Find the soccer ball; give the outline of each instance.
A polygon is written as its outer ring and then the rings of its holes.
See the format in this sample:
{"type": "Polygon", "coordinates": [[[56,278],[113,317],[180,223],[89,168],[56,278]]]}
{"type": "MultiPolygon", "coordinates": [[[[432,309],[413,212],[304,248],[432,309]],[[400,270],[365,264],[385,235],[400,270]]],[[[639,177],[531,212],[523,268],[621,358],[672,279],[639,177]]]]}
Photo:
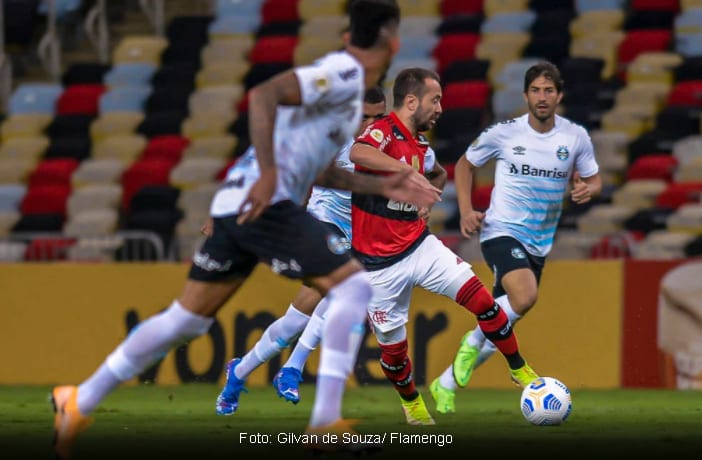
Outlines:
{"type": "Polygon", "coordinates": [[[527,421],[535,425],[559,425],[565,422],[570,414],[572,406],[571,394],[567,386],[557,379],[550,377],[539,377],[523,389],[520,402],[522,414],[527,421]]]}

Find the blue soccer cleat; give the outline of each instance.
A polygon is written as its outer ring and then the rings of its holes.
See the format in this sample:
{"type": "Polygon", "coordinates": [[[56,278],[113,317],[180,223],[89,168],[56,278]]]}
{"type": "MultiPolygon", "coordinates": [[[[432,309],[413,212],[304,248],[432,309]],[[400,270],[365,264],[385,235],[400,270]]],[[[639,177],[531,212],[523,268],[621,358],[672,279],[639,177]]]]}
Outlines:
{"type": "Polygon", "coordinates": [[[218,397],[216,403],[216,415],[231,415],[235,413],[238,407],[240,394],[242,391],[246,393],[249,391],[244,387],[245,381],[236,377],[234,371],[235,367],[241,362],[241,358],[234,358],[226,365],[226,382],[224,388],[218,397]]]}
{"type": "Polygon", "coordinates": [[[272,383],[279,397],[296,404],[300,401],[299,390],[299,384],[302,380],[301,372],[297,369],[290,367],[283,367],[275,376],[272,383]]]}

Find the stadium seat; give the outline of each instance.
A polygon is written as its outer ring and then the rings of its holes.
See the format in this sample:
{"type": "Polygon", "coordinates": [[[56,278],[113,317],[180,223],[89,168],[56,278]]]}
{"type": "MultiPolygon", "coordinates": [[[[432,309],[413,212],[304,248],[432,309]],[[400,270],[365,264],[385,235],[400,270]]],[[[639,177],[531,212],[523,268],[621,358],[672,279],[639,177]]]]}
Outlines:
{"type": "Polygon", "coordinates": [[[225,135],[203,137],[201,138],[192,138],[190,143],[183,153],[183,158],[226,158],[232,156],[237,144],[237,138],[229,134],[223,134],[225,135]]]}
{"type": "Polygon", "coordinates": [[[71,188],[69,184],[61,185],[42,185],[29,187],[27,192],[23,198],[20,208],[23,215],[32,214],[59,214],[65,217],[66,211],[66,204],[71,192],[71,188]]]}
{"type": "Polygon", "coordinates": [[[181,135],[191,140],[210,137],[216,137],[226,135],[229,126],[234,119],[232,115],[217,114],[216,111],[210,114],[202,113],[191,116],[184,120],[181,129],[181,135]]]}
{"type": "Polygon", "coordinates": [[[78,84],[102,84],[104,76],[110,69],[111,65],[95,62],[73,62],[63,74],[61,78],[62,85],[66,87],[78,84]]]}
{"type": "Polygon", "coordinates": [[[51,139],[49,146],[45,152],[43,157],[44,159],[57,158],[72,158],[81,161],[89,157],[91,150],[91,138],[87,137],[60,137],[51,139]]]}
{"type": "Polygon", "coordinates": [[[673,149],[672,154],[678,159],[678,163],[682,166],[693,161],[700,156],[700,152],[702,152],[702,135],[690,135],[677,140],[673,145],[673,149]]]}
{"type": "Polygon", "coordinates": [[[652,11],[667,12],[678,13],[679,9],[680,9],[679,0],[631,0],[629,6],[632,10],[636,11],[641,10],[652,11]]]}
{"type": "Polygon", "coordinates": [[[125,86],[140,86],[149,85],[150,81],[157,69],[156,64],[148,62],[127,62],[115,65],[104,75],[103,83],[110,88],[125,86]]]}
{"type": "Polygon", "coordinates": [[[29,243],[25,251],[24,260],[29,261],[44,262],[48,261],[65,260],[67,256],[67,249],[75,243],[74,238],[34,238],[29,243]]]}
{"type": "Polygon", "coordinates": [[[228,15],[217,15],[208,27],[208,34],[211,40],[219,40],[253,35],[261,25],[262,20],[260,14],[252,15],[244,15],[240,13],[228,15]]]}
{"type": "Polygon", "coordinates": [[[226,86],[230,87],[239,85],[243,82],[246,75],[250,68],[248,63],[244,61],[232,61],[234,62],[208,65],[199,70],[195,78],[195,84],[196,88],[201,89],[209,87],[226,86]]]}
{"type": "Polygon", "coordinates": [[[8,139],[0,144],[0,159],[21,159],[34,161],[39,159],[45,152],[49,146],[49,139],[44,136],[38,136],[34,137],[24,137],[8,139]]]}
{"type": "Polygon", "coordinates": [[[310,65],[320,57],[328,53],[341,49],[343,45],[342,41],[338,38],[326,38],[309,36],[300,40],[294,50],[293,55],[293,63],[295,66],[310,65]]]}
{"type": "Polygon", "coordinates": [[[667,188],[667,182],[659,178],[653,178],[649,179],[640,179],[628,181],[616,189],[612,195],[612,204],[622,207],[637,209],[651,208],[655,206],[657,197],[667,188]]]}
{"type": "Polygon", "coordinates": [[[28,213],[22,212],[20,219],[16,222],[12,228],[12,233],[37,232],[61,232],[65,218],[64,213],[43,213],[39,212],[35,213],[28,213]]]}
{"type": "Polygon", "coordinates": [[[62,185],[70,185],[71,181],[71,176],[78,166],[79,162],[72,158],[57,158],[55,159],[46,159],[39,162],[34,170],[30,174],[27,181],[30,188],[39,186],[62,185]]]}
{"type": "Polygon", "coordinates": [[[16,212],[18,210],[22,200],[27,190],[26,184],[20,183],[0,184],[0,213],[16,212]]]}
{"type": "Polygon", "coordinates": [[[102,208],[104,209],[91,209],[81,211],[70,217],[64,225],[63,234],[67,236],[74,237],[99,236],[112,234],[117,228],[119,217],[118,211],[115,209],[102,208]]]}
{"type": "Polygon", "coordinates": [[[166,38],[157,36],[128,35],[123,38],[114,49],[112,53],[112,59],[113,65],[118,65],[126,63],[133,63],[137,62],[151,64],[158,66],[161,64],[161,54],[168,44],[166,38]]]}
{"type": "Polygon", "coordinates": [[[578,14],[582,14],[589,11],[598,10],[608,10],[623,9],[626,4],[626,0],[575,0],[575,9],[578,14]]]}
{"type": "Polygon", "coordinates": [[[231,120],[236,114],[235,108],[238,101],[243,97],[244,91],[243,85],[224,85],[203,88],[191,93],[188,102],[189,115],[207,115],[221,117],[231,120]]]}
{"type": "Polygon", "coordinates": [[[641,209],[625,220],[623,225],[625,229],[636,234],[645,235],[653,231],[659,230],[663,230],[667,228],[667,218],[673,213],[672,209],[666,208],[650,207],[641,209]]]}
{"type": "Polygon", "coordinates": [[[0,262],[6,263],[11,262],[19,262],[24,261],[24,255],[26,251],[27,243],[22,242],[18,241],[0,241],[0,262]]]}
{"type": "Polygon", "coordinates": [[[655,230],[648,234],[644,240],[640,242],[635,248],[632,255],[634,259],[645,260],[673,260],[680,259],[685,257],[684,251],[685,245],[694,239],[694,236],[686,233],[676,232],[672,232],[665,230],[655,230]]]}
{"type": "Polygon", "coordinates": [[[674,85],[669,93],[667,101],[668,105],[672,105],[693,106],[702,108],[702,81],[696,81],[686,81],[680,82],[674,85]]]}
{"type": "Polygon", "coordinates": [[[702,182],[692,182],[690,183],[670,183],[656,198],[656,206],[661,207],[665,207],[673,209],[677,209],[681,206],[688,203],[698,203],[702,194],[702,182]]]}
{"type": "Polygon", "coordinates": [[[461,60],[472,59],[476,57],[476,48],[481,39],[479,34],[462,33],[460,34],[450,34],[441,36],[435,47],[432,51],[431,55],[437,62],[437,71],[442,74],[444,69],[454,61],[461,60]]]}
{"type": "Polygon", "coordinates": [[[110,112],[104,113],[92,121],[89,129],[91,139],[95,142],[99,141],[108,137],[122,135],[129,135],[134,133],[138,125],[143,121],[144,115],[142,112],[123,112],[110,112]]]}
{"type": "Polygon", "coordinates": [[[482,59],[468,59],[455,61],[448,65],[441,76],[442,83],[445,85],[454,82],[475,80],[480,81],[486,81],[488,70],[490,65],[489,61],[482,59]]]}
{"type": "MultiPolygon", "coordinates": [[[[185,212],[185,220],[198,220],[200,227],[209,216],[209,209],[212,200],[221,183],[214,181],[202,182],[197,184],[193,187],[188,189],[182,190],[177,201],[176,206],[185,212]]],[[[196,231],[199,235],[199,226],[196,231]]]]}
{"type": "Polygon", "coordinates": [[[114,87],[102,94],[98,102],[99,112],[101,114],[116,112],[143,112],[146,100],[154,89],[148,84],[142,84],[140,85],[126,85],[114,87]]]}
{"type": "Polygon", "coordinates": [[[482,15],[484,11],[483,0],[442,0],[440,7],[440,15],[443,17],[449,17],[457,15],[482,15]]]}
{"type": "Polygon", "coordinates": [[[623,229],[623,222],[637,210],[631,207],[612,204],[595,204],[576,219],[577,230],[583,233],[601,235],[616,233],[623,229]]]}
{"type": "Polygon", "coordinates": [[[466,81],[462,82],[452,82],[445,85],[442,98],[442,105],[444,109],[463,108],[486,108],[490,99],[491,90],[488,83],[481,81],[466,81]]]}
{"type": "Polygon", "coordinates": [[[485,16],[489,17],[501,14],[515,12],[521,12],[527,10],[529,5],[529,0],[496,0],[489,2],[484,2],[483,8],[485,16]]]}
{"type": "Polygon", "coordinates": [[[37,113],[53,115],[56,111],[56,104],[60,96],[64,90],[61,85],[50,83],[25,83],[19,85],[11,94],[8,106],[8,114],[12,115],[37,113]]]}
{"type": "Polygon", "coordinates": [[[628,181],[640,179],[661,179],[667,182],[671,182],[678,165],[677,160],[674,156],[666,154],[653,154],[643,156],[636,159],[629,167],[626,175],[628,181]]]}
{"type": "Polygon", "coordinates": [[[60,137],[87,137],[89,133],[89,128],[94,118],[94,115],[76,114],[57,114],[52,120],[45,129],[44,133],[52,139],[60,137]]]}
{"type": "Polygon", "coordinates": [[[288,63],[292,64],[294,59],[294,51],[300,39],[296,36],[291,36],[283,35],[281,36],[275,36],[261,37],[255,43],[249,54],[249,59],[252,64],[263,63],[288,63]]]}
{"type": "Polygon", "coordinates": [[[702,80],[702,57],[695,58],[685,58],[682,63],[674,69],[674,82],[678,82],[690,80],[702,80]]]}
{"type": "Polygon", "coordinates": [[[523,33],[528,32],[538,17],[536,13],[528,9],[518,11],[509,11],[496,13],[491,15],[486,12],[487,16],[481,25],[481,34],[508,33],[523,33]]]}
{"type": "Polygon", "coordinates": [[[126,167],[126,163],[130,162],[136,156],[127,160],[120,158],[91,158],[81,162],[79,166],[74,172],[71,177],[71,184],[75,187],[81,187],[96,184],[106,184],[119,181],[122,173],[126,167]]]}
{"type": "Polygon", "coordinates": [[[698,156],[691,161],[687,162],[683,167],[682,165],[678,168],[673,176],[673,181],[680,183],[693,183],[702,181],[702,156],[697,151],[698,156]]]}
{"type": "MultiPolygon", "coordinates": [[[[162,112],[147,113],[146,117],[137,127],[137,133],[142,134],[150,138],[161,135],[180,135],[182,123],[187,117],[187,108],[184,110],[178,110],[162,112]]],[[[184,103],[187,107],[187,98],[184,103]]]]}
{"type": "Polygon", "coordinates": [[[667,230],[675,232],[688,233],[695,235],[702,235],[702,204],[696,203],[689,203],[681,206],[674,212],[671,213],[667,218],[665,223],[667,230]]]}
{"type": "Polygon", "coordinates": [[[61,115],[66,114],[75,114],[94,115],[98,114],[98,102],[101,95],[106,91],[106,87],[101,84],[77,84],[66,87],[57,101],[56,110],[57,114],[61,115]]]}
{"type": "Polygon", "coordinates": [[[494,92],[492,96],[492,107],[496,120],[510,119],[520,115],[526,113],[527,107],[523,98],[523,88],[512,88],[508,87],[494,92]]]}
{"type": "Polygon", "coordinates": [[[120,186],[116,183],[98,183],[84,186],[73,191],[67,202],[67,214],[69,218],[74,216],[84,211],[100,209],[118,209],[120,202],[122,190],[120,186]]]}
{"type": "Polygon", "coordinates": [[[186,158],[174,167],[170,174],[170,184],[182,189],[189,189],[201,184],[213,181],[219,171],[224,165],[226,161],[224,158],[186,158]]]}
{"type": "Polygon", "coordinates": [[[612,31],[600,31],[582,36],[574,37],[570,44],[569,53],[571,57],[587,57],[604,59],[605,64],[602,77],[605,80],[613,77],[618,68],[617,63],[619,46],[623,40],[625,36],[624,32],[620,30],[612,31]]]}
{"type": "Polygon", "coordinates": [[[175,164],[181,160],[184,150],[190,142],[188,139],[180,135],[158,135],[150,138],[140,157],[141,160],[147,160],[156,159],[169,161],[175,164]]]}
{"type": "Polygon", "coordinates": [[[398,0],[398,5],[403,16],[439,16],[439,8],[440,0],[398,0]]]}
{"type": "Polygon", "coordinates": [[[12,115],[2,121],[0,128],[0,139],[5,142],[9,139],[20,137],[35,137],[41,134],[52,119],[52,115],[46,114],[20,114],[12,115]]]}
{"type": "Polygon", "coordinates": [[[146,146],[147,142],[146,136],[135,134],[130,135],[121,135],[111,136],[96,142],[92,150],[91,155],[94,159],[117,159],[125,163],[131,163],[136,157],[140,155],[146,146]]]}
{"type": "Polygon", "coordinates": [[[297,8],[300,20],[306,20],[317,17],[339,16],[345,14],[345,0],[299,0],[297,4],[297,8]]]}
{"type": "Polygon", "coordinates": [[[396,59],[403,59],[426,58],[432,55],[432,52],[438,43],[440,38],[439,36],[433,35],[427,36],[413,36],[401,37],[402,45],[399,51],[396,55],[396,59]]]}
{"type": "Polygon", "coordinates": [[[643,29],[639,30],[629,30],[624,37],[617,50],[618,72],[619,77],[623,80],[626,78],[626,71],[628,66],[640,53],[647,52],[660,52],[665,51],[669,48],[672,37],[672,33],[670,29],[643,29]]]}
{"type": "Polygon", "coordinates": [[[624,10],[620,9],[613,9],[609,10],[593,10],[584,12],[575,17],[569,24],[569,32],[573,38],[577,38],[586,36],[601,32],[608,32],[620,30],[624,22],[625,14],[624,10]]]}
{"type": "Polygon", "coordinates": [[[171,170],[175,165],[172,161],[156,159],[150,160],[142,160],[136,161],[129,166],[124,172],[121,179],[123,188],[122,201],[122,208],[128,211],[131,202],[132,196],[138,192],[142,187],[153,185],[163,185],[167,186],[169,183],[169,175],[171,170]]]}
{"type": "Polygon", "coordinates": [[[0,184],[24,183],[30,171],[35,167],[37,160],[24,158],[8,158],[0,156],[0,184]]]}

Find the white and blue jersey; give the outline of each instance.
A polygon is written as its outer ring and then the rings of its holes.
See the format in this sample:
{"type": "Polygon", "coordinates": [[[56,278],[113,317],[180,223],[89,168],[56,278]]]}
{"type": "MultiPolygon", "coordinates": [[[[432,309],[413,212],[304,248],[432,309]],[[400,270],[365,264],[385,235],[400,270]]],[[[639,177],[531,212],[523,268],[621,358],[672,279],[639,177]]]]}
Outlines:
{"type": "Polygon", "coordinates": [[[597,174],[599,169],[595,158],[593,146],[587,131],[583,127],[557,115],[554,128],[546,133],[540,133],[532,129],[528,123],[528,113],[517,118],[501,122],[487,128],[468,148],[465,154],[467,161],[479,168],[492,159],[496,160],[495,184],[491,196],[491,202],[481,227],[480,238],[481,242],[501,236],[510,236],[521,242],[528,252],[536,256],[545,257],[551,250],[565,195],[574,169],[584,178],[597,174]]]}
{"type": "MultiPolygon", "coordinates": [[[[273,147],[277,171],[277,183],[275,192],[269,204],[289,200],[298,205],[302,205],[313,182],[332,162],[340,150],[356,132],[361,120],[364,85],[364,68],[354,57],[345,51],[328,53],[312,65],[294,69],[299,84],[302,102],[301,106],[284,106],[277,109],[274,131],[273,147]]],[[[215,194],[209,212],[214,217],[223,217],[237,214],[251,187],[261,175],[253,145],[227,173],[223,187],[215,194]]]]}
{"type": "MultiPolygon", "coordinates": [[[[309,199],[307,209],[314,217],[321,221],[333,224],[341,230],[349,241],[351,241],[351,193],[350,191],[314,186],[309,199]]],[[[350,160],[350,150],[355,140],[350,139],[337,156],[335,160],[336,166],[350,172],[354,172],[354,165],[350,160]]]]}

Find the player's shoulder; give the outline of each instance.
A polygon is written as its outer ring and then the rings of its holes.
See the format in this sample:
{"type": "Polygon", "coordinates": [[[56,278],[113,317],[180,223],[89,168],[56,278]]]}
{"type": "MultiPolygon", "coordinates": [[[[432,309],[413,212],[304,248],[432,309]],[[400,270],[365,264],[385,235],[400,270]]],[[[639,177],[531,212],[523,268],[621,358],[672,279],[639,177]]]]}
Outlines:
{"type": "Polygon", "coordinates": [[[363,69],[360,63],[346,51],[331,51],[316,61],[315,60],[315,65],[322,66],[333,70],[337,77],[342,81],[349,81],[363,78],[363,69]]]}
{"type": "Polygon", "coordinates": [[[481,135],[491,132],[495,134],[500,134],[504,132],[513,133],[519,129],[519,121],[521,117],[514,118],[508,119],[498,121],[491,124],[484,128],[481,135]]]}

